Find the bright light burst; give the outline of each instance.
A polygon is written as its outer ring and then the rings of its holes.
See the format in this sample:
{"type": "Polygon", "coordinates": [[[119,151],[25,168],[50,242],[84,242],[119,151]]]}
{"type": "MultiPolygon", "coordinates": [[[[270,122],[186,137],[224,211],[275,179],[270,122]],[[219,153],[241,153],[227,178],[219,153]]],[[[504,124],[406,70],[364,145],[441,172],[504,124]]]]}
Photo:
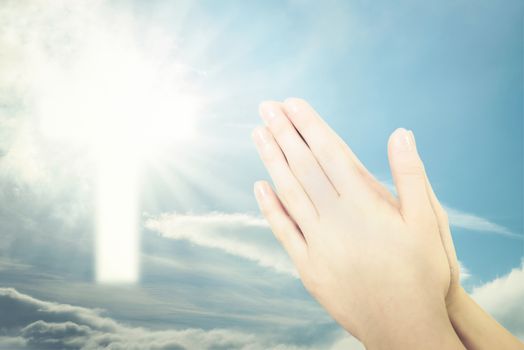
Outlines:
{"type": "Polygon", "coordinates": [[[188,67],[179,63],[173,54],[173,40],[158,29],[151,30],[145,35],[138,36],[128,18],[121,18],[105,26],[90,26],[81,30],[83,34],[67,44],[71,47],[64,59],[47,60],[37,76],[42,83],[36,94],[37,113],[41,129],[46,136],[86,147],[96,157],[98,165],[97,183],[96,277],[98,282],[123,283],[136,282],[139,278],[139,246],[138,169],[143,159],[153,157],[162,147],[190,139],[195,131],[194,119],[203,100],[194,93],[188,67]]]}
{"type": "Polygon", "coordinates": [[[194,120],[200,100],[189,92],[187,70],[182,65],[165,62],[168,45],[157,47],[151,51],[105,35],[103,40],[94,37],[95,45],[88,45],[86,49],[78,54],[74,61],[65,67],[57,66],[48,68],[42,80],[47,82],[38,99],[41,124],[44,133],[49,136],[87,145],[102,151],[113,146],[115,142],[125,143],[129,149],[142,155],[157,151],[158,147],[183,139],[188,139],[194,131],[194,120]]]}

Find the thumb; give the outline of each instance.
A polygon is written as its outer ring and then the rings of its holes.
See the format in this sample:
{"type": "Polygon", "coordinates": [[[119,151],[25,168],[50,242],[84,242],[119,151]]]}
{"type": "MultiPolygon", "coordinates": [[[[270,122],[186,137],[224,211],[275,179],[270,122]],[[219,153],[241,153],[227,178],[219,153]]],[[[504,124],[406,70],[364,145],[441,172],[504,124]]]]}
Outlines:
{"type": "Polygon", "coordinates": [[[388,146],[388,155],[393,178],[399,199],[401,213],[405,220],[420,220],[428,217],[433,214],[431,203],[428,196],[426,188],[426,179],[424,166],[419,156],[417,151],[413,132],[400,128],[393,132],[389,139],[388,146]]]}

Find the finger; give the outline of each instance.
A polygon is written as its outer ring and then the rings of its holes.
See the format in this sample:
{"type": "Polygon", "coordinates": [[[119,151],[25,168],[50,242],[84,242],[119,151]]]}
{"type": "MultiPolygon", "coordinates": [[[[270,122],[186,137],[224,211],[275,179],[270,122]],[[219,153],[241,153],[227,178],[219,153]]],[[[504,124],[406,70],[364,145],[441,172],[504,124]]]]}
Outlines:
{"type": "Polygon", "coordinates": [[[282,204],[268,183],[264,181],[255,182],[254,191],[259,207],[263,215],[268,222],[274,235],[283,246],[286,251],[297,267],[301,266],[304,262],[307,256],[307,245],[304,237],[295,223],[287,214],[282,204]]]}
{"type": "MultiPolygon", "coordinates": [[[[306,101],[296,98],[288,98],[284,103],[284,109],[288,117],[311,148],[311,144],[318,144],[330,139],[333,140],[333,148],[340,147],[346,157],[350,159],[357,170],[367,183],[371,187],[387,202],[393,207],[398,209],[398,202],[388,189],[375,178],[361,162],[338,134],[331,128],[327,124],[306,101]],[[319,142],[314,142],[315,139],[319,139],[319,142]]],[[[347,179],[343,178],[341,188],[347,183],[347,179]]],[[[340,193],[342,191],[336,188],[340,193]]],[[[323,147],[319,146],[317,149],[323,147]]],[[[316,153],[322,153],[321,151],[316,153]]]]}
{"type": "Polygon", "coordinates": [[[258,152],[274,183],[282,201],[285,207],[304,233],[304,228],[313,220],[317,219],[318,215],[316,209],[298,181],[291,171],[282,152],[270,132],[264,127],[257,127],[253,133],[253,138],[257,147],[258,152]]]}
{"type": "Polygon", "coordinates": [[[265,102],[260,105],[260,113],[268,128],[270,130],[285,156],[291,170],[315,205],[319,212],[324,208],[330,208],[334,200],[338,199],[338,194],[313,155],[308,147],[289,120],[285,115],[280,103],[274,102],[265,102]]]}
{"type": "Polygon", "coordinates": [[[426,174],[425,173],[426,184],[426,188],[430,198],[430,202],[437,219],[442,242],[447,255],[448,261],[450,266],[451,280],[451,285],[460,285],[459,275],[459,271],[453,271],[459,268],[458,261],[450,229],[448,216],[438,199],[426,174]]]}
{"type": "Polygon", "coordinates": [[[369,187],[362,175],[361,169],[365,169],[358,159],[344,142],[324,121],[308,103],[301,99],[295,98],[290,98],[285,101],[283,105],[285,113],[302,136],[318,161],[331,182],[339,194],[344,195],[349,195],[355,198],[360,198],[356,192],[361,192],[368,191],[369,187]]]}
{"type": "Polygon", "coordinates": [[[426,180],[424,166],[417,152],[412,132],[399,128],[391,134],[388,144],[388,150],[390,166],[400,202],[400,210],[404,219],[419,221],[422,219],[434,216],[430,201],[426,189],[426,180]]]}

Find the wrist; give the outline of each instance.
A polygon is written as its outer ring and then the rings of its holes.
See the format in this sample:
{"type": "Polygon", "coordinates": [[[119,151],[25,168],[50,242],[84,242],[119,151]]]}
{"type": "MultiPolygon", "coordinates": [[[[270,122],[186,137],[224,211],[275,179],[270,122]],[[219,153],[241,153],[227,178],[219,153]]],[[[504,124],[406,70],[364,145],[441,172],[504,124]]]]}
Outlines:
{"type": "Polygon", "coordinates": [[[465,349],[454,330],[448,316],[445,302],[443,300],[437,303],[418,305],[416,303],[410,304],[408,308],[397,308],[398,312],[394,314],[384,314],[377,318],[378,322],[365,335],[362,340],[367,350],[390,349],[465,349]]]}
{"type": "Polygon", "coordinates": [[[448,312],[449,318],[461,341],[468,349],[478,348],[493,349],[524,349],[521,342],[503,327],[479,306],[466,292],[463,288],[456,290],[446,305],[448,312]]]}
{"type": "Polygon", "coordinates": [[[456,288],[450,289],[446,297],[446,308],[450,319],[453,319],[457,314],[461,312],[467,302],[469,296],[461,286],[457,286],[456,288]]]}

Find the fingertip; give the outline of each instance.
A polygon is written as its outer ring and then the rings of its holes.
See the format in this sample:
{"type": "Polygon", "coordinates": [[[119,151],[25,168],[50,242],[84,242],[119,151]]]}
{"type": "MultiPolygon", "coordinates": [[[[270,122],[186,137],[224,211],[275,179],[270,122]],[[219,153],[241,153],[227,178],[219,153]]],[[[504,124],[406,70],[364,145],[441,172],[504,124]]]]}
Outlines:
{"type": "Polygon", "coordinates": [[[272,109],[279,108],[283,105],[283,103],[278,101],[272,100],[264,100],[259,104],[258,109],[259,113],[262,114],[267,111],[272,109]]]}
{"type": "Polygon", "coordinates": [[[260,102],[258,106],[258,109],[259,115],[262,115],[265,110],[267,106],[270,102],[269,100],[265,100],[261,102],[260,102]]]}
{"type": "Polygon", "coordinates": [[[398,134],[399,133],[408,131],[405,129],[407,128],[399,127],[392,132],[391,133],[388,140],[388,143],[391,143],[393,140],[398,134]]]}
{"type": "Polygon", "coordinates": [[[302,105],[307,104],[307,102],[303,99],[295,97],[290,97],[285,99],[283,104],[286,110],[290,111],[291,112],[298,112],[300,109],[302,105]]]}
{"type": "Polygon", "coordinates": [[[256,194],[260,192],[263,181],[260,180],[255,182],[253,187],[255,195],[256,194]]]}
{"type": "Polygon", "coordinates": [[[406,218],[415,219],[428,216],[428,214],[432,213],[431,206],[427,191],[425,169],[422,161],[418,154],[415,143],[413,131],[402,128],[397,128],[390,136],[388,143],[388,153],[391,170],[399,200],[402,214],[406,218]]]}
{"type": "Polygon", "coordinates": [[[394,153],[410,151],[413,149],[413,144],[412,137],[407,129],[401,127],[394,130],[389,139],[388,144],[390,148],[394,153]]]}
{"type": "Polygon", "coordinates": [[[252,138],[259,151],[265,151],[270,146],[272,141],[272,137],[267,127],[263,126],[257,126],[252,132],[252,138]]]}
{"type": "Polygon", "coordinates": [[[257,140],[258,139],[260,134],[264,132],[265,127],[263,126],[257,126],[252,130],[251,135],[251,136],[253,140],[257,140]]]}
{"type": "Polygon", "coordinates": [[[260,180],[261,181],[256,181],[254,184],[254,190],[255,196],[258,202],[262,203],[266,202],[269,198],[271,189],[269,185],[266,181],[260,180]]]}
{"type": "Polygon", "coordinates": [[[265,124],[269,126],[271,125],[283,115],[284,113],[281,102],[273,101],[263,101],[259,106],[259,113],[265,124]]]}

